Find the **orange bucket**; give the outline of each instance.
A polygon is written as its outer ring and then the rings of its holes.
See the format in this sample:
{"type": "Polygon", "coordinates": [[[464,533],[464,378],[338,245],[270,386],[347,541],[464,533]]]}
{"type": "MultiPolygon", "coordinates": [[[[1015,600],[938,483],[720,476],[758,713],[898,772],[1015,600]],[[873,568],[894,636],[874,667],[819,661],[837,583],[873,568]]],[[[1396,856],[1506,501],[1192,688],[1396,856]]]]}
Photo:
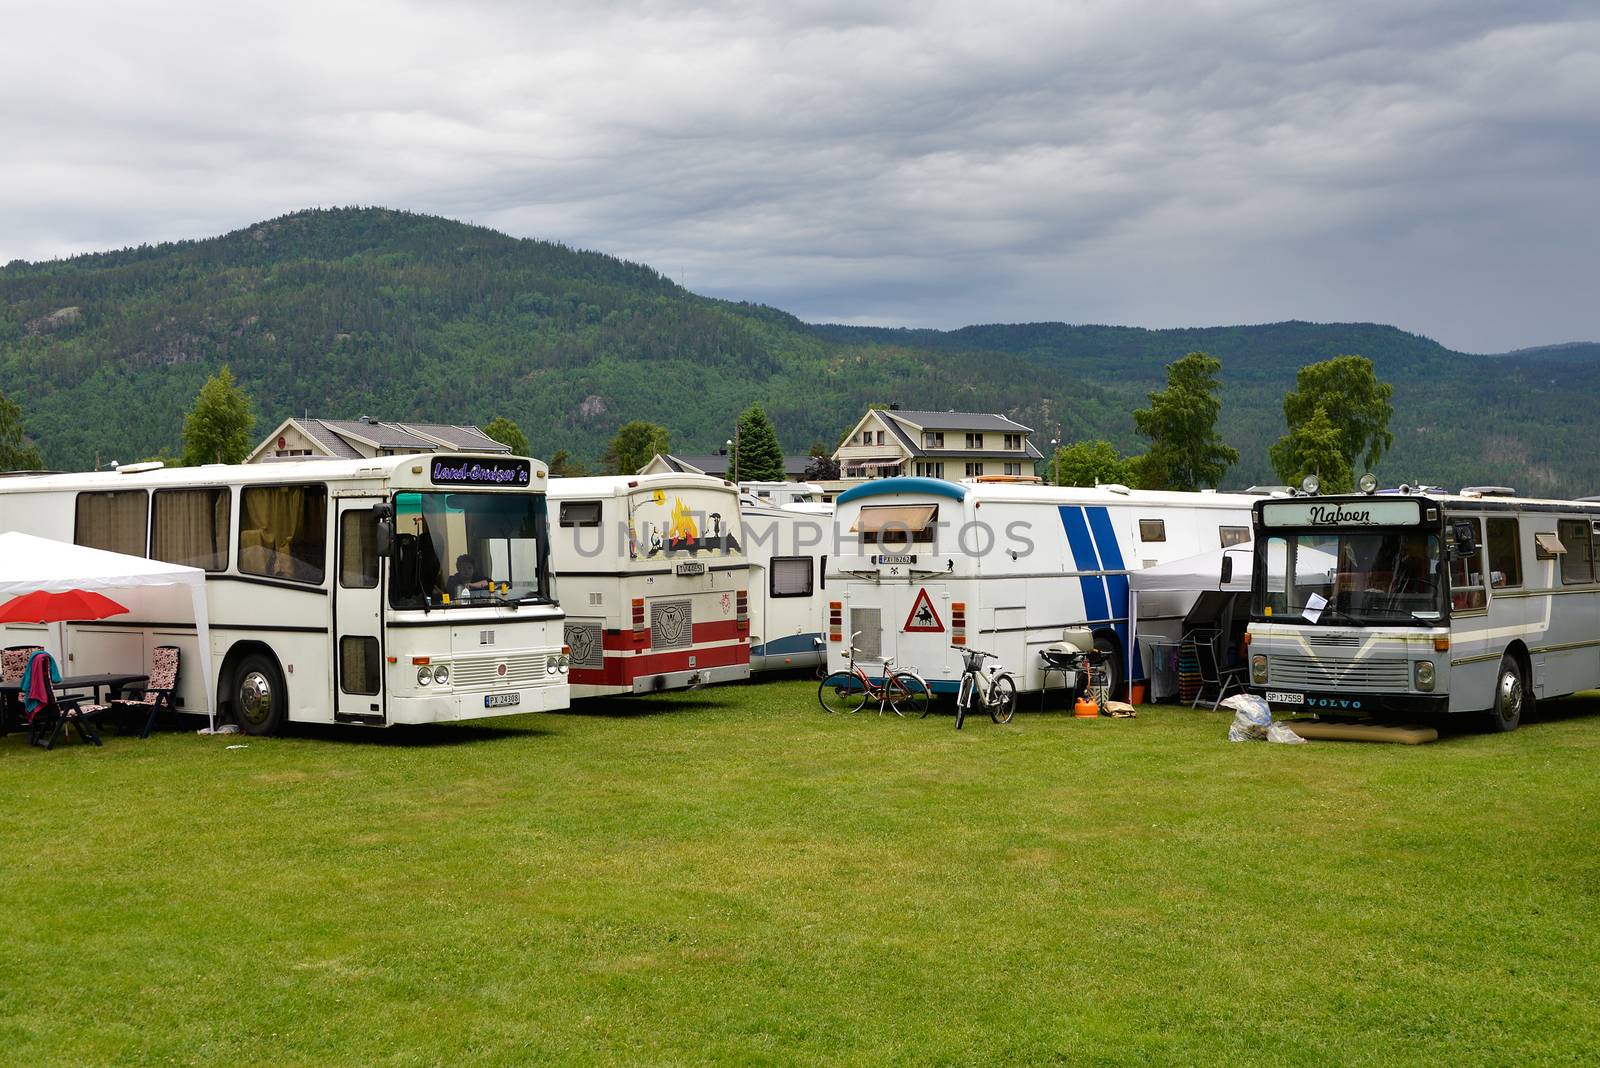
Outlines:
{"type": "Polygon", "coordinates": [[[1130,687],[1130,703],[1137,705],[1141,705],[1145,702],[1146,694],[1146,683],[1133,683],[1130,687]]]}
{"type": "Polygon", "coordinates": [[[1096,702],[1086,697],[1079,697],[1075,703],[1074,708],[1074,715],[1078,718],[1096,718],[1099,714],[1099,709],[1096,702]]]}

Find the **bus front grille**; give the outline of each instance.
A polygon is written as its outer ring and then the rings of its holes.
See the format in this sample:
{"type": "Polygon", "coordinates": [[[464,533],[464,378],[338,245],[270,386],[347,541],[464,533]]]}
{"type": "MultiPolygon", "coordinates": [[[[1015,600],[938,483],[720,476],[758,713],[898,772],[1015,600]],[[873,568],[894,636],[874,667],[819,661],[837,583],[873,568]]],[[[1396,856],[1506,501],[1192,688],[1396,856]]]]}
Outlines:
{"type": "Polygon", "coordinates": [[[464,658],[455,659],[450,663],[451,683],[458,690],[524,687],[542,683],[546,678],[547,658],[543,655],[530,653],[505,656],[464,658]],[[501,664],[506,670],[501,673],[501,664]]]}
{"type": "Polygon", "coordinates": [[[1337,657],[1311,657],[1287,655],[1274,655],[1270,663],[1271,680],[1273,685],[1313,688],[1322,687],[1335,687],[1343,689],[1379,690],[1408,689],[1411,678],[1409,662],[1403,659],[1378,658],[1352,659],[1337,657]]]}

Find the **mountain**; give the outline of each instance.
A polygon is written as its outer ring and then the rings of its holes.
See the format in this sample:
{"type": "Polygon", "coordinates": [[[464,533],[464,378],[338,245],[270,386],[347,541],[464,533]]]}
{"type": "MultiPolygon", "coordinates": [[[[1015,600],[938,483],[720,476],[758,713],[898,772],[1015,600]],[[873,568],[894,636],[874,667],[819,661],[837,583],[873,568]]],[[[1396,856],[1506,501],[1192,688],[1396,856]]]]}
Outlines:
{"type": "Polygon", "coordinates": [[[1350,351],[1371,357],[1396,390],[1395,449],[1379,471],[1388,481],[1505,482],[1532,492],[1596,493],[1600,478],[1593,414],[1600,399],[1592,345],[1557,346],[1486,357],[1453,352],[1428,339],[1380,325],[1302,323],[1168,330],[1049,323],[975,326],[949,332],[810,325],[776,309],[695,296],[646,266],[433,217],[378,208],[297,212],[219,237],[0,267],[0,390],[23,406],[28,428],[52,466],[69,468],[177,449],[182,417],[205,377],[227,362],[258,405],[258,434],[292,413],[481,423],[499,414],[518,420],[541,456],[564,448],[593,462],[620,423],[643,418],[668,425],[676,450],[710,451],[731,435],[736,414],[754,400],[764,403],[787,449],[799,451],[818,439],[831,447],[869,402],[897,401],[910,408],[1002,411],[1050,436],[1107,438],[1137,449],[1128,412],[1163,382],[1163,364],[1200,348],[1223,359],[1223,432],[1244,456],[1229,484],[1270,480],[1265,447],[1282,433],[1281,399],[1301,364],[1350,351]]]}

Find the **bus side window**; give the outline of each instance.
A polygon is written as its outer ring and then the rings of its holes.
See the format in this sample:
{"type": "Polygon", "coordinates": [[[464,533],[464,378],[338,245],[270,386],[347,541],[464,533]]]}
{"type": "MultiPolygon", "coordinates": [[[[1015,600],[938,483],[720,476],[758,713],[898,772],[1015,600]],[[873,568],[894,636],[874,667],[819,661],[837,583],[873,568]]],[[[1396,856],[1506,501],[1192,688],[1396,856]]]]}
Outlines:
{"type": "Polygon", "coordinates": [[[1495,589],[1520,587],[1522,583],[1518,520],[1514,518],[1490,518],[1486,521],[1487,533],[1486,541],[1491,584],[1495,589]]]}
{"type": "Polygon", "coordinates": [[[246,487],[241,494],[239,569],[242,573],[319,584],[323,581],[327,534],[327,489],[320,485],[246,487]]]}
{"type": "MultiPolygon", "coordinates": [[[[1486,607],[1487,599],[1481,567],[1481,547],[1479,553],[1469,558],[1452,558],[1450,562],[1450,578],[1452,593],[1452,608],[1457,611],[1469,611],[1486,607]]],[[[1477,527],[1478,520],[1467,520],[1477,527]]]]}
{"type": "Polygon", "coordinates": [[[1589,521],[1581,520],[1558,520],[1558,537],[1567,550],[1561,557],[1560,571],[1563,584],[1586,584],[1595,581],[1595,566],[1589,521]]]}

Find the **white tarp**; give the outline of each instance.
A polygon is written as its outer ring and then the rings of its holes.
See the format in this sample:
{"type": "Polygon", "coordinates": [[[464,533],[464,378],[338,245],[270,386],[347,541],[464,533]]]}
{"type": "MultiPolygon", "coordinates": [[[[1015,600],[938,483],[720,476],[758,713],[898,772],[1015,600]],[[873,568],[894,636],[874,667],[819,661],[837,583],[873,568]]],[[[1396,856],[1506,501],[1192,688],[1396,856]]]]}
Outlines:
{"type": "Polygon", "coordinates": [[[215,725],[211,694],[212,662],[208,612],[205,591],[205,572],[201,569],[58,542],[21,533],[0,533],[0,603],[33,591],[63,592],[76,589],[106,593],[143,587],[187,587],[190,593],[197,636],[201,676],[206,681],[198,689],[204,696],[206,713],[215,725]]]}
{"type": "Polygon", "coordinates": [[[1176,592],[1197,591],[1249,592],[1253,565],[1253,548],[1248,545],[1238,545],[1148,567],[1129,573],[1130,591],[1142,590],[1176,592]],[[1222,584],[1221,575],[1224,555],[1232,560],[1232,574],[1229,583],[1222,584]]]}

